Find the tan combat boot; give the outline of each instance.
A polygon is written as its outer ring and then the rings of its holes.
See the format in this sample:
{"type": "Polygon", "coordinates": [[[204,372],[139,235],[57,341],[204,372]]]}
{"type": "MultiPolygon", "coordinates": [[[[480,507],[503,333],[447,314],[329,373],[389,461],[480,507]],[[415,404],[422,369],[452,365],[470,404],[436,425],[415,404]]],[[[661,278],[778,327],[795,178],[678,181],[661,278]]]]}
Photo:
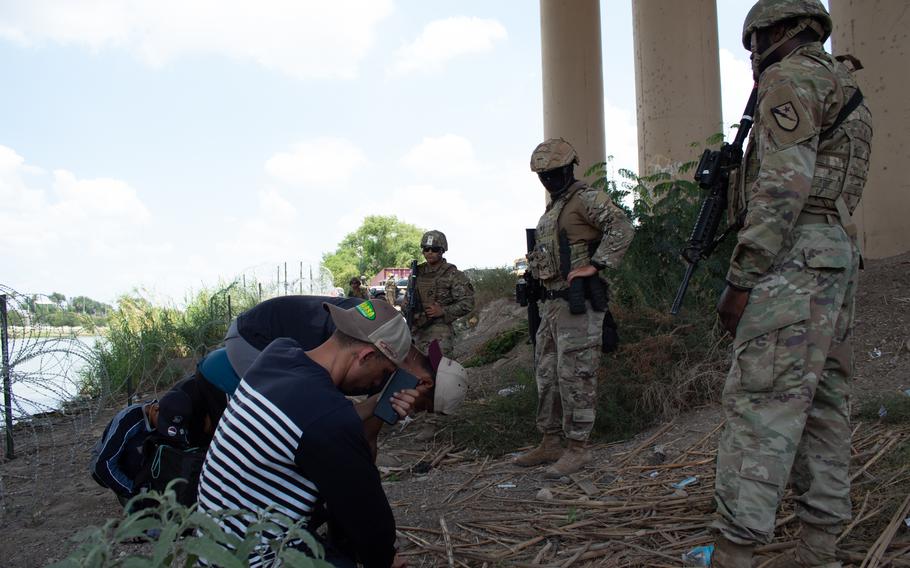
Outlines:
{"type": "Polygon", "coordinates": [[[719,534],[715,542],[715,547],[710,566],[713,568],[751,568],[754,548],[754,545],[742,545],[731,541],[720,535],[719,534]]]}
{"type": "Polygon", "coordinates": [[[536,447],[516,457],[513,462],[516,466],[528,467],[553,462],[559,459],[563,452],[560,435],[556,434],[545,434],[540,444],[536,447]]]}
{"type": "Polygon", "coordinates": [[[824,527],[802,523],[796,550],[791,550],[775,558],[766,568],[841,568],[842,564],[837,560],[836,553],[837,545],[836,541],[839,527],[831,527],[829,531],[824,527]]]}
{"type": "Polygon", "coordinates": [[[567,449],[562,455],[557,462],[546,469],[543,475],[548,478],[558,478],[572,474],[577,472],[592,461],[592,456],[586,445],[586,441],[569,440],[567,449]]]}
{"type": "Polygon", "coordinates": [[[837,559],[836,553],[837,547],[837,536],[840,532],[839,527],[824,527],[802,523],[799,541],[796,550],[796,557],[802,565],[807,566],[829,568],[841,568],[841,564],[837,559]]]}

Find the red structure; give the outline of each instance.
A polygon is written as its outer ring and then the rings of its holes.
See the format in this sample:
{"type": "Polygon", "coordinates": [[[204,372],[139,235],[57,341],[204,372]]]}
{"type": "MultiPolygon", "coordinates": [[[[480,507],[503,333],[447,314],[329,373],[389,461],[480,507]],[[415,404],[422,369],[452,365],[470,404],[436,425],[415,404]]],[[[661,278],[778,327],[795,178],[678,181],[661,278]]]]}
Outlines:
{"type": "Polygon", "coordinates": [[[369,281],[369,286],[378,286],[383,285],[388,278],[392,277],[396,280],[410,277],[410,269],[405,267],[406,268],[385,268],[383,269],[369,281]]]}

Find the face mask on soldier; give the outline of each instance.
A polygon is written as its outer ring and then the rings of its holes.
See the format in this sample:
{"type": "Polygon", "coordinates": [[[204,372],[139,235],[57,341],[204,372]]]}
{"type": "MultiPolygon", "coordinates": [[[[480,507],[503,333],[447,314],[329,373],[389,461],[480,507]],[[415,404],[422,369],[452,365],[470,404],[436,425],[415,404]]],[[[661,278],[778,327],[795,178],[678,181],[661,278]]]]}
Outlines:
{"type": "Polygon", "coordinates": [[[572,164],[562,167],[544,171],[537,174],[542,184],[551,195],[556,195],[567,189],[574,179],[572,164]]]}

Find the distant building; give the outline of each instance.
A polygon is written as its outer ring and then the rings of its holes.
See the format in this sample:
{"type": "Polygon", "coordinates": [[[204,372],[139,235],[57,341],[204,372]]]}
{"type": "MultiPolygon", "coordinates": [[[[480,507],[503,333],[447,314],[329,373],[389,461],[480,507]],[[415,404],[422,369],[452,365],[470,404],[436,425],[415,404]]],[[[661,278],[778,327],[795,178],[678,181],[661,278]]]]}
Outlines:
{"type": "Polygon", "coordinates": [[[378,286],[383,286],[388,278],[394,278],[397,282],[397,280],[410,277],[410,268],[384,268],[370,280],[368,285],[371,287],[378,286]]]}

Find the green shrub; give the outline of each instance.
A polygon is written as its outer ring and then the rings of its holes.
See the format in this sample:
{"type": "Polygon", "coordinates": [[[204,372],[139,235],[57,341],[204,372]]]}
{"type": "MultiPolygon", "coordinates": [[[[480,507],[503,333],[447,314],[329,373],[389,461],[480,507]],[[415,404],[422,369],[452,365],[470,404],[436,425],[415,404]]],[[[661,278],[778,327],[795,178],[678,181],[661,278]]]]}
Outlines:
{"type": "Polygon", "coordinates": [[[856,414],[861,419],[867,421],[879,420],[883,423],[888,424],[905,424],[910,423],[910,396],[902,393],[897,393],[893,394],[885,394],[866,401],[861,404],[856,414]]]}
{"type": "Polygon", "coordinates": [[[185,369],[173,364],[174,360],[184,358],[199,358],[221,342],[232,317],[254,305],[258,300],[258,286],[254,281],[244,287],[235,282],[215,290],[203,289],[190,298],[183,309],[170,306],[156,306],[146,299],[137,295],[120,297],[115,310],[108,315],[108,328],[104,335],[106,341],[96,344],[94,361],[83,370],[83,391],[89,395],[104,392],[133,391],[142,387],[168,386],[180,378],[185,369]]]}
{"type": "MultiPolygon", "coordinates": [[[[453,440],[456,444],[476,449],[482,453],[494,456],[498,456],[538,442],[540,438],[535,422],[538,402],[536,383],[531,369],[518,369],[510,372],[498,386],[507,388],[507,394],[495,394],[485,398],[466,401],[460,410],[457,419],[452,421],[453,440]]],[[[639,412],[631,384],[623,382],[611,382],[599,385],[595,425],[591,439],[596,442],[608,442],[629,438],[651,423],[655,416],[639,412]]]]}
{"type": "Polygon", "coordinates": [[[493,395],[488,398],[469,400],[464,403],[452,425],[453,440],[459,445],[478,449],[483,453],[495,456],[514,451],[518,448],[535,442],[539,436],[535,426],[535,420],[537,401],[537,391],[533,374],[526,369],[511,371],[503,385],[508,384],[513,392],[507,396],[493,395]]]}
{"type": "Polygon", "coordinates": [[[494,300],[502,298],[513,298],[514,296],[517,278],[508,267],[499,267],[501,268],[469,269],[464,272],[473,285],[475,293],[475,312],[479,313],[482,308],[494,300]]]}
{"type": "MultiPolygon", "coordinates": [[[[623,168],[618,171],[619,181],[610,175],[608,162],[594,165],[588,172],[600,178],[593,184],[607,192],[616,203],[623,204],[631,194],[633,198],[632,208],[623,207],[635,225],[635,236],[618,270],[610,272],[613,298],[625,308],[645,307],[668,312],[687,267],[681,256],[706,193],[691,179],[691,170],[696,165],[695,161],[682,164],[678,169],[676,178],[665,172],[643,177],[623,168]]],[[[714,304],[725,283],[725,277],[735,238],[731,236],[724,241],[707,260],[701,262],[689,286],[684,305],[683,317],[714,320],[714,304]]],[[[716,144],[717,138],[713,137],[707,141],[716,144]]]]}
{"type": "Polygon", "coordinates": [[[112,519],[100,527],[89,527],[76,536],[78,547],[63,560],[51,566],[55,568],[97,567],[160,568],[175,566],[195,567],[201,557],[225,568],[241,568],[247,565],[248,554],[257,546],[263,546],[260,542],[263,532],[282,533],[276,521],[292,528],[281,538],[269,541],[267,547],[275,553],[282,566],[299,567],[332,567],[325,560],[322,548],[311,534],[298,523],[291,523],[288,518],[270,511],[260,512],[258,521],[252,524],[243,540],[223,530],[219,524],[220,519],[250,513],[241,511],[222,511],[213,517],[196,510],[196,506],[188,508],[177,503],[170,485],[164,494],[151,493],[143,496],[155,504],[151,507],[131,514],[119,519],[112,519]],[[301,541],[317,554],[315,559],[290,546],[296,541],[301,541]],[[124,544],[147,543],[143,552],[120,552],[124,544]],[[159,532],[158,536],[151,536],[155,531],[159,532]]]}
{"type": "Polygon", "coordinates": [[[510,351],[517,345],[528,340],[528,328],[526,323],[513,329],[501,333],[485,342],[477,351],[476,354],[465,362],[464,366],[470,368],[485,365],[494,362],[510,351]]]}

